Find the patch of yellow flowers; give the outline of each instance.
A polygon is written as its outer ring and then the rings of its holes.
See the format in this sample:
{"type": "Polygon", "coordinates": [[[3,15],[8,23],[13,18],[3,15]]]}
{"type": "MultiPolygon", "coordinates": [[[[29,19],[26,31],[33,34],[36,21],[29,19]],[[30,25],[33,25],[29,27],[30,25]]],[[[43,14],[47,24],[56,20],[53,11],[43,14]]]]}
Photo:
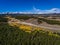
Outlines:
{"type": "Polygon", "coordinates": [[[17,26],[17,23],[11,22],[13,23],[9,23],[9,25],[13,26],[17,26]]]}
{"type": "Polygon", "coordinates": [[[32,26],[24,25],[22,24],[18,27],[21,29],[27,32],[31,32],[32,28],[32,26]]]}
{"type": "Polygon", "coordinates": [[[48,35],[53,36],[60,37],[58,34],[55,34],[52,32],[50,30],[48,35]]]}
{"type": "MultiPolygon", "coordinates": [[[[32,31],[37,30],[37,31],[41,30],[45,30],[44,28],[36,27],[31,26],[22,24],[14,23],[10,23],[11,26],[15,26],[24,31],[27,32],[31,33],[32,31]]],[[[47,35],[54,36],[60,37],[60,36],[56,34],[52,34],[54,33],[48,30],[47,31],[50,33],[47,35]]]]}
{"type": "Polygon", "coordinates": [[[13,22],[9,24],[12,26],[16,26],[20,28],[18,29],[22,29],[22,30],[30,33],[30,32],[35,30],[40,31],[38,30],[43,30],[43,28],[30,26],[28,25],[23,24],[19,24],[15,22],[13,24],[13,22]]]}

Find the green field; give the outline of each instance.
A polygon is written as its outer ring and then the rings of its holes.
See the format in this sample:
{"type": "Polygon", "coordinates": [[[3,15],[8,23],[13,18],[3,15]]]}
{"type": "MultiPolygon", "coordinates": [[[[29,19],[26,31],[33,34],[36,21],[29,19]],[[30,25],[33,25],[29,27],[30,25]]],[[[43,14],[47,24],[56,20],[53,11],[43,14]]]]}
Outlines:
{"type": "Polygon", "coordinates": [[[34,31],[30,33],[24,31],[16,27],[13,27],[9,25],[6,23],[5,24],[1,23],[0,26],[0,45],[60,45],[60,34],[56,33],[52,33],[40,30],[41,31],[34,31]]]}
{"type": "MultiPolygon", "coordinates": [[[[9,20],[5,18],[0,18],[0,45],[60,45],[60,33],[53,32],[40,30],[38,32],[37,30],[33,31],[30,33],[26,32],[21,29],[17,28],[19,27],[14,26],[14,27],[9,25],[7,22],[9,20]],[[4,22],[6,23],[3,23],[4,22]]],[[[42,18],[41,20],[43,20],[42,18]]],[[[48,20],[47,22],[49,22],[48,20]]],[[[45,19],[45,21],[46,21],[46,20],[45,19]]],[[[32,30],[33,30],[33,29],[32,28],[32,30]]]]}
{"type": "Polygon", "coordinates": [[[39,23],[41,21],[43,21],[49,24],[54,25],[60,25],[60,21],[55,20],[51,20],[42,18],[38,18],[39,23]]]}

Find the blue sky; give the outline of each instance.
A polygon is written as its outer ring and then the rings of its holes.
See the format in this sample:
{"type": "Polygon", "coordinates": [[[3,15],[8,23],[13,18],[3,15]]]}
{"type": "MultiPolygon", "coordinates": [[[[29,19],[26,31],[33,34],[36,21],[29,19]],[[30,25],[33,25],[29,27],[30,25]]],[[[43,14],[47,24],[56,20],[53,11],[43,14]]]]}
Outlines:
{"type": "Polygon", "coordinates": [[[38,12],[42,10],[45,10],[43,12],[47,10],[53,10],[60,9],[60,0],[0,0],[0,12],[27,12],[28,11],[29,12],[38,10],[38,12]]]}

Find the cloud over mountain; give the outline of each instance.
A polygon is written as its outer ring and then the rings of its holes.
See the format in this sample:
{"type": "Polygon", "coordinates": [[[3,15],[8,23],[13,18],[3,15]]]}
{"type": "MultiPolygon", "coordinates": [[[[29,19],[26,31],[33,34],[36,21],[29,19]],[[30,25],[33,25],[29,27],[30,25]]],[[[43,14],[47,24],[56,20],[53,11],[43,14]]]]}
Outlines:
{"type": "Polygon", "coordinates": [[[44,10],[38,9],[34,7],[31,11],[26,11],[28,12],[23,11],[25,12],[21,12],[19,13],[30,14],[43,14],[54,13],[60,13],[60,9],[58,8],[53,8],[48,10],[44,10]]]}
{"type": "Polygon", "coordinates": [[[33,8],[32,10],[25,11],[21,12],[23,11],[17,12],[8,12],[14,14],[15,13],[26,14],[44,14],[55,13],[60,13],[60,9],[58,8],[53,8],[48,10],[44,10],[38,9],[34,7],[33,8]]]}

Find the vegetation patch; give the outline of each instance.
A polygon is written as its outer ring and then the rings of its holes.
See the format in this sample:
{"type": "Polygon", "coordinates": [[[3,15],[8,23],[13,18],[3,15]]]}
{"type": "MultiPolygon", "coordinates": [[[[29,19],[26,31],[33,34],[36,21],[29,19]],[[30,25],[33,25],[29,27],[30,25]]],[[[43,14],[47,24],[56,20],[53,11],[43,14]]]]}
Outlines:
{"type": "MultiPolygon", "coordinates": [[[[46,31],[40,30],[39,31],[35,30],[30,33],[26,32],[21,29],[20,29],[17,27],[10,26],[10,25],[6,23],[7,24],[1,24],[0,27],[0,45],[60,45],[60,36],[59,38],[60,35],[56,34],[59,36],[56,36],[55,32],[53,36],[53,33],[50,32],[50,33],[46,31]],[[50,35],[49,36],[49,34],[50,34],[50,35]],[[55,35],[55,36],[54,37],[54,35],[55,35]]],[[[32,28],[32,30],[33,30],[33,29],[32,28]]]]}
{"type": "Polygon", "coordinates": [[[49,24],[56,25],[60,25],[60,21],[52,20],[50,20],[42,18],[38,18],[38,21],[41,22],[41,20],[48,23],[49,24]]]}
{"type": "Polygon", "coordinates": [[[29,16],[25,15],[26,16],[22,15],[20,16],[15,16],[14,18],[21,20],[21,19],[26,20],[31,18],[33,17],[29,16]]]}

